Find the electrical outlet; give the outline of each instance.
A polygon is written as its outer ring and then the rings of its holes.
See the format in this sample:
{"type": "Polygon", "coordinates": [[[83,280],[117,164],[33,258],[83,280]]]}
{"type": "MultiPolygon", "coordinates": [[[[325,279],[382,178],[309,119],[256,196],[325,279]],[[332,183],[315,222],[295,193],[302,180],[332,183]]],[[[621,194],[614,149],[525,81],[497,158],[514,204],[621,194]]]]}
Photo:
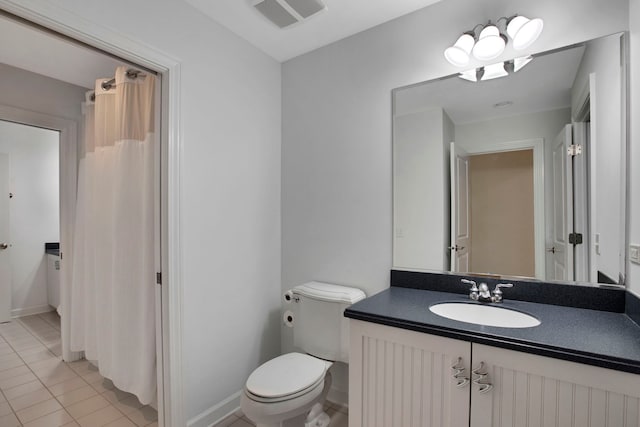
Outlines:
{"type": "Polygon", "coordinates": [[[640,245],[636,244],[630,244],[629,247],[629,258],[631,262],[638,264],[640,264],[640,245]]]}

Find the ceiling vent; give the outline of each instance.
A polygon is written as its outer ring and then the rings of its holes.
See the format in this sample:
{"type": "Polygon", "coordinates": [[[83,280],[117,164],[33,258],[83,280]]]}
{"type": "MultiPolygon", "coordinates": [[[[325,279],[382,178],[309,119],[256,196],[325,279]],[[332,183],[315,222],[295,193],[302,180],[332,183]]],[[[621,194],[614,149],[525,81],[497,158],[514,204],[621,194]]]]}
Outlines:
{"type": "Polygon", "coordinates": [[[258,0],[253,3],[254,7],[268,19],[280,28],[284,28],[304,20],[325,9],[326,7],[321,0],[258,0]]]}

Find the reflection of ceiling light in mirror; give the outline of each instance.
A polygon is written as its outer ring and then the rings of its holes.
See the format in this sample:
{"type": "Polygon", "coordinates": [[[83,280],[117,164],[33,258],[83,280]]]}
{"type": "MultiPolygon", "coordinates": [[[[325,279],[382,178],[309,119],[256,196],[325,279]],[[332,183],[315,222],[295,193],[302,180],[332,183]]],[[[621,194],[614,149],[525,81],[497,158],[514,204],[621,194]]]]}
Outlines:
{"type": "Polygon", "coordinates": [[[481,80],[484,74],[484,69],[482,66],[481,68],[473,69],[462,72],[457,75],[461,78],[468,81],[475,82],[481,80]]]}
{"type": "Polygon", "coordinates": [[[484,74],[481,80],[484,81],[502,77],[508,76],[508,72],[505,70],[505,66],[503,62],[494,64],[488,65],[484,67],[484,74]]]}
{"type": "Polygon", "coordinates": [[[514,72],[518,72],[520,70],[530,62],[533,58],[530,54],[529,56],[516,58],[513,60],[514,66],[514,72]]]}
{"type": "Polygon", "coordinates": [[[505,49],[506,43],[505,37],[501,35],[499,29],[494,25],[487,25],[480,33],[478,40],[472,50],[473,56],[480,60],[489,60],[494,59],[501,55],[505,49]]]}

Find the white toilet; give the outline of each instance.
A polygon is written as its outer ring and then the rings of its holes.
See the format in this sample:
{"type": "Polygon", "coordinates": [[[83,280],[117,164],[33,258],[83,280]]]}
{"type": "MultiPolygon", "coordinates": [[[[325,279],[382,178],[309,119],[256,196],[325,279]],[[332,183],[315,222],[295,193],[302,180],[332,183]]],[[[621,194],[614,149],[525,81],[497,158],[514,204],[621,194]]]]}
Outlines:
{"type": "Polygon", "coordinates": [[[307,353],[289,353],[270,360],[257,368],[248,378],[241,399],[241,408],[244,414],[260,427],[326,427],[329,423],[329,417],[322,409],[324,400],[331,385],[331,375],[328,371],[335,361],[348,362],[348,321],[343,315],[344,310],[352,304],[365,298],[365,294],[359,289],[317,282],[310,282],[295,287],[284,295],[292,303],[286,307],[294,314],[285,316],[285,320],[293,324],[293,345],[307,353]]]}

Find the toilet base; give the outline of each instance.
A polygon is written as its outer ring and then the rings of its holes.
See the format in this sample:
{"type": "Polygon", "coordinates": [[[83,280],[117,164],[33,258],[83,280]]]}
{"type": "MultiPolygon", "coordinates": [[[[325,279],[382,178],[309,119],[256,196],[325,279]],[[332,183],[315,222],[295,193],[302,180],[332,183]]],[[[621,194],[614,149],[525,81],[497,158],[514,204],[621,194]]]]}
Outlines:
{"type": "Polygon", "coordinates": [[[302,414],[290,419],[277,423],[257,423],[255,427],[328,427],[330,423],[330,417],[322,408],[322,404],[316,403],[309,413],[310,414],[302,414]]]}
{"type": "Polygon", "coordinates": [[[242,396],[241,403],[241,408],[246,416],[250,419],[255,422],[257,427],[327,427],[330,420],[329,416],[322,410],[326,397],[331,385],[331,373],[327,372],[321,388],[321,392],[315,395],[302,396],[289,403],[300,402],[302,406],[284,408],[277,403],[270,403],[262,404],[251,400],[245,395],[242,396]],[[286,410],[280,413],[276,410],[276,405],[286,410]]]}

